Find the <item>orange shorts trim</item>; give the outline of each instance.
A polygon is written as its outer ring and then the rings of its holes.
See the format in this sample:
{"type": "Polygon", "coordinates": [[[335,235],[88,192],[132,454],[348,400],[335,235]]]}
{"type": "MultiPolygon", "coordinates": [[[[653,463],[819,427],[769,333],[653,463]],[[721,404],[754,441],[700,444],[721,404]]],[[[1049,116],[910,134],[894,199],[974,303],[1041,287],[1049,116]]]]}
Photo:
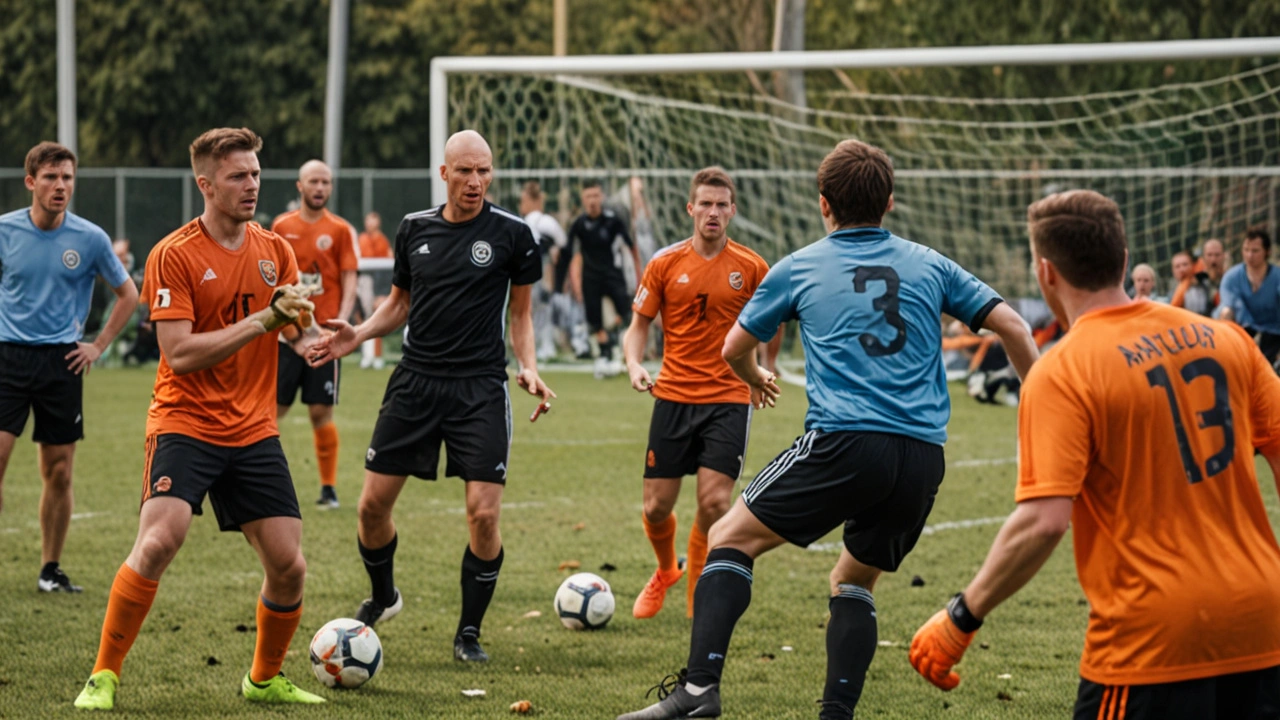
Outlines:
{"type": "Polygon", "coordinates": [[[1097,720],[1121,720],[1125,719],[1130,686],[1107,686],[1104,692],[1102,701],[1100,705],[1097,720]]]}
{"type": "Polygon", "coordinates": [[[143,486],[140,506],[150,498],[151,494],[151,482],[150,478],[153,460],[157,443],[158,435],[151,434],[146,437],[145,442],[143,480],[143,486]]]}

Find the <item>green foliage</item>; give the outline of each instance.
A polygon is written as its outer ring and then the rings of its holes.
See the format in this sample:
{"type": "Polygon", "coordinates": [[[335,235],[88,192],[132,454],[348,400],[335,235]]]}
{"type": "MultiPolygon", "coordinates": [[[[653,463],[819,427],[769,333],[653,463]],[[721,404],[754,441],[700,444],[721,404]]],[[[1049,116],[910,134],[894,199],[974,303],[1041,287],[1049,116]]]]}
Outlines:
{"type": "MultiPolygon", "coordinates": [[[[184,166],[187,144],[201,131],[217,125],[248,125],[268,139],[262,155],[265,166],[291,167],[321,153],[329,2],[320,0],[263,3],[255,0],[80,0],[77,5],[77,80],[81,154],[86,165],[184,166]]],[[[551,0],[352,0],[343,161],[348,166],[411,167],[427,165],[428,73],[430,58],[441,55],[539,55],[551,52],[551,0]]],[[[1255,0],[1149,0],[954,2],[950,0],[807,0],[806,35],[809,49],[1048,43],[1224,37],[1259,34],[1280,26],[1280,4],[1255,0]]],[[[575,54],[767,50],[771,45],[774,3],[769,0],[570,0],[570,51],[575,54]]],[[[55,6],[53,2],[0,1],[0,166],[17,166],[31,144],[56,136],[55,6]]],[[[863,90],[976,96],[1071,94],[1203,77],[1232,67],[1223,63],[1186,63],[1178,65],[1018,68],[971,68],[850,74],[848,78],[863,90]]],[[[811,91],[844,88],[834,75],[818,73],[811,91]]]]}

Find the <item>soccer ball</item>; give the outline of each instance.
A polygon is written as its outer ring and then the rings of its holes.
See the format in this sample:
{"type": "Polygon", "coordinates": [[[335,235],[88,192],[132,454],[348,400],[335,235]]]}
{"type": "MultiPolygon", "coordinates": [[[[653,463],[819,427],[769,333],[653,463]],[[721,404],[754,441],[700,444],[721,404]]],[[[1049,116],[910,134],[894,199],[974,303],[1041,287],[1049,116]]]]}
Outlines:
{"type": "Polygon", "coordinates": [[[605,626],[612,617],[615,609],[615,600],[608,583],[598,576],[590,573],[579,573],[569,577],[560,586],[555,596],[555,609],[562,623],[568,628],[577,630],[588,629],[599,629],[605,626]]]}
{"type": "Polygon", "coordinates": [[[340,618],[325,624],[314,636],[310,645],[310,656],[314,675],[326,686],[352,689],[361,686],[377,673],[382,666],[383,656],[380,640],[372,628],[354,619],[340,618]]]}

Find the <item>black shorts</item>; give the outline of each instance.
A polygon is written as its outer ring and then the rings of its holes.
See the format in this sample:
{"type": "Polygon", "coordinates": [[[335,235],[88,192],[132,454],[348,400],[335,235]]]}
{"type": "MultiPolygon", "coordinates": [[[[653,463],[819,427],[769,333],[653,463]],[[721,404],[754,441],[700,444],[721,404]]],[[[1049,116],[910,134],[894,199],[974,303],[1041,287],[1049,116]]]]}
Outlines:
{"type": "Polygon", "coordinates": [[[744,490],[741,497],[756,517],[774,532],[795,545],[807,546],[844,523],[844,546],[861,563],[894,572],[919,538],[946,470],[942,446],[895,434],[845,431],[827,432],[812,430],[796,440],[792,447],[775,458],[744,490]]]}
{"type": "Polygon", "coordinates": [[[720,403],[716,404],[689,404],[655,399],[650,427],[644,478],[678,478],[696,473],[701,466],[724,474],[736,480],[740,475],[747,446],[751,416],[751,404],[720,403]]]}
{"type": "Polygon", "coordinates": [[[602,300],[606,297],[610,298],[624,327],[629,324],[631,317],[631,297],[627,290],[626,283],[621,275],[609,275],[601,277],[584,273],[582,280],[583,303],[587,322],[590,332],[595,333],[603,328],[603,317],[602,300]]]}
{"type": "Polygon", "coordinates": [[[388,383],[366,458],[365,468],[372,472],[395,476],[414,476],[428,480],[436,480],[442,440],[447,452],[446,476],[505,485],[509,458],[512,420],[506,379],[490,376],[463,378],[443,378],[424,375],[397,365],[388,383]]]}
{"type": "Polygon", "coordinates": [[[337,405],[339,395],[340,363],[337,359],[316,368],[310,367],[302,357],[286,344],[279,343],[279,357],[277,381],[277,404],[283,406],[292,406],[300,388],[302,403],[308,405],[337,405]]]}
{"type": "Polygon", "coordinates": [[[1280,665],[1266,669],[1179,682],[1144,685],[1118,686],[1102,685],[1081,679],[1073,719],[1081,720],[1280,720],[1280,665]]]}
{"type": "Polygon", "coordinates": [[[71,371],[66,356],[76,348],[76,343],[49,345],[29,345],[0,342],[0,430],[18,436],[24,431],[28,416],[33,410],[35,419],[32,439],[37,443],[57,445],[74,443],[84,438],[82,412],[83,376],[71,371]]]}
{"type": "Polygon", "coordinates": [[[221,531],[237,531],[242,524],[269,517],[301,517],[290,471],[278,437],[271,437],[243,447],[219,446],[180,434],[162,434],[147,437],[142,502],[161,496],[175,497],[188,501],[195,515],[201,515],[203,499],[208,495],[221,531]]]}

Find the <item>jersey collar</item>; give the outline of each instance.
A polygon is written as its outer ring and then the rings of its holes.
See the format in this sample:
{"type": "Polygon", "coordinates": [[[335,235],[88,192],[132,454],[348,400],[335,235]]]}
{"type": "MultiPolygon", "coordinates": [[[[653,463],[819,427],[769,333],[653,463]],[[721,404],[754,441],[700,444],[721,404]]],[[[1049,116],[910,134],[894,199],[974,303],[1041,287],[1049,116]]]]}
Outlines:
{"type": "Polygon", "coordinates": [[[833,240],[856,242],[872,242],[887,239],[890,235],[889,231],[882,227],[864,227],[839,230],[832,233],[827,237],[833,240]]]}

